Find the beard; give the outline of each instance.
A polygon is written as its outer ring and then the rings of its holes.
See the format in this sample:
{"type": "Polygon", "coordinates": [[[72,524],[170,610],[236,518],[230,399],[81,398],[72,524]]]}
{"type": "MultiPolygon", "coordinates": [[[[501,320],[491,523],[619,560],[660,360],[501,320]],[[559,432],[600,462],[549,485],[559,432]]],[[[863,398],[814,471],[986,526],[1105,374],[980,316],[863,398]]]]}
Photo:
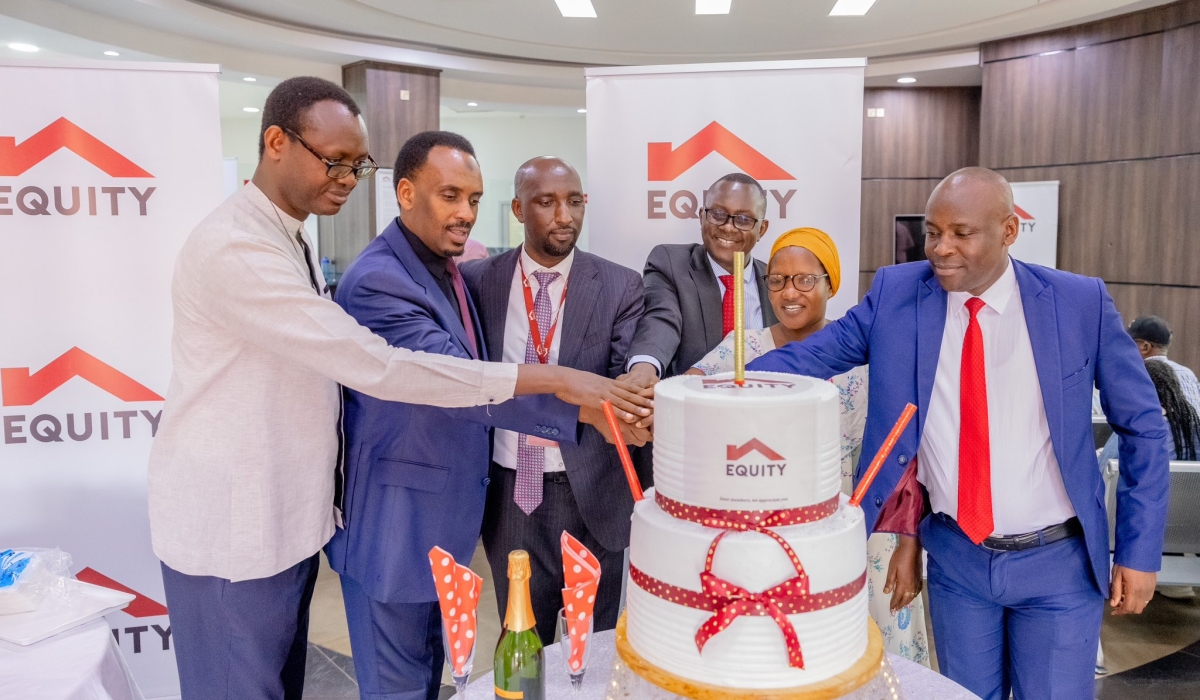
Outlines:
{"type": "Polygon", "coordinates": [[[540,246],[543,253],[549,257],[558,258],[564,257],[571,253],[577,242],[578,238],[578,233],[577,230],[568,242],[562,243],[556,242],[553,238],[547,237],[540,246]]]}

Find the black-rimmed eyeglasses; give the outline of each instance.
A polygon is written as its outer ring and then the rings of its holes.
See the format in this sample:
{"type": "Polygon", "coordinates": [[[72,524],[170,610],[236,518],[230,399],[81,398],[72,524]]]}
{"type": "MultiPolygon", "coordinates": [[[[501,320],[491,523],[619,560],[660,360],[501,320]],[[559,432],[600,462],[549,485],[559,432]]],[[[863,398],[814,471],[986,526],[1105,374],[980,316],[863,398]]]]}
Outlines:
{"type": "Polygon", "coordinates": [[[721,209],[709,209],[701,208],[700,213],[711,223],[716,226],[722,226],[728,221],[732,220],[733,227],[742,231],[751,231],[760,220],[750,216],[743,214],[732,215],[721,209]]]}
{"type": "Polygon", "coordinates": [[[340,162],[324,157],[305,141],[300,135],[289,129],[282,129],[285,133],[294,138],[310,152],[327,166],[327,176],[332,179],[342,179],[353,173],[357,181],[369,178],[375,173],[379,166],[368,154],[367,159],[368,165],[353,165],[340,162]]]}
{"type": "Polygon", "coordinates": [[[817,275],[809,274],[784,275],[776,274],[768,274],[761,276],[769,291],[776,292],[782,291],[786,286],[790,280],[793,286],[800,292],[808,292],[813,290],[820,279],[828,277],[828,274],[817,275]]]}

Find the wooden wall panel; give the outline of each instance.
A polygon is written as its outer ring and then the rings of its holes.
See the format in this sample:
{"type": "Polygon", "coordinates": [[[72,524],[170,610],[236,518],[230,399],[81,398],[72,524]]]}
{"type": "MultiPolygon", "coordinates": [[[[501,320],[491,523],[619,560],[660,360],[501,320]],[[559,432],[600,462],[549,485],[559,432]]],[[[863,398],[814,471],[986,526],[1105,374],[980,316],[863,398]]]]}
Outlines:
{"type": "Polygon", "coordinates": [[[894,238],[894,217],[899,215],[924,214],[927,199],[941,178],[929,179],[864,180],[862,187],[860,257],[860,271],[872,271],[895,262],[894,238]]]}
{"type": "Polygon", "coordinates": [[[863,151],[863,178],[942,177],[956,169],[978,163],[979,133],[979,88],[895,89],[869,89],[865,91],[864,104],[866,108],[885,108],[885,118],[864,118],[863,151]]]}
{"type": "Polygon", "coordinates": [[[1167,31],[1164,36],[1163,64],[1159,127],[1160,137],[1159,152],[1165,154],[1200,153],[1200,90],[1197,86],[1200,81],[1200,23],[1191,26],[1167,31]]]}
{"type": "Polygon", "coordinates": [[[980,163],[986,167],[1009,167],[1076,163],[1135,158],[1159,152],[1159,128],[1155,128],[1161,101],[1164,34],[1155,34],[1074,51],[985,64],[981,113],[986,115],[982,120],[980,163]]]}
{"type": "MultiPolygon", "coordinates": [[[[866,108],[884,108],[884,118],[864,118],[863,165],[860,244],[860,270],[872,277],[874,270],[894,262],[894,217],[898,215],[923,214],[928,196],[943,177],[960,168],[978,164],[980,104],[980,90],[975,88],[866,89],[863,102],[866,108]]],[[[869,289],[869,281],[862,291],[869,289]]]]}
{"type": "Polygon", "coordinates": [[[1172,328],[1173,334],[1169,355],[1172,359],[1196,370],[1200,369],[1200,315],[1196,314],[1200,306],[1200,288],[1171,287],[1106,283],[1126,326],[1137,317],[1148,315],[1156,315],[1166,319],[1172,328]]]}
{"type": "MultiPolygon", "coordinates": [[[[440,71],[366,61],[343,66],[343,84],[359,104],[367,123],[370,152],[382,168],[391,169],[401,145],[418,132],[440,128],[440,71]],[[409,99],[402,99],[402,91],[407,91],[409,99]]],[[[360,183],[337,216],[320,218],[320,250],[334,261],[338,270],[342,272],[379,232],[375,230],[375,185],[372,179],[360,183]]]]}
{"type": "Polygon", "coordinates": [[[981,59],[986,62],[1005,60],[1026,56],[1034,56],[1044,52],[1068,50],[1080,47],[1090,47],[1099,44],[1167,30],[1172,28],[1200,22],[1200,0],[1191,0],[1184,2],[1178,2],[1144,11],[1043,33],[983,44],[981,48],[981,59]]]}

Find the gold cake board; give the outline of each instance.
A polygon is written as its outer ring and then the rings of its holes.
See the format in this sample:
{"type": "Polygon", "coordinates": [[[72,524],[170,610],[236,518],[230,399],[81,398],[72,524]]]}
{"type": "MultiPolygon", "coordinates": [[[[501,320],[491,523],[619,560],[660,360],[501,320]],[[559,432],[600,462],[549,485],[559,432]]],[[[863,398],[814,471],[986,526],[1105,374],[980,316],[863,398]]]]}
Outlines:
{"type": "Polygon", "coordinates": [[[833,700],[849,694],[873,680],[880,671],[884,653],[882,636],[874,621],[868,618],[868,645],[865,654],[851,667],[842,673],[821,682],[797,687],[777,689],[733,689],[682,678],[648,662],[634,650],[626,635],[626,615],[622,614],[615,629],[616,647],[620,658],[638,675],[657,686],[677,695],[695,700],[833,700]]]}

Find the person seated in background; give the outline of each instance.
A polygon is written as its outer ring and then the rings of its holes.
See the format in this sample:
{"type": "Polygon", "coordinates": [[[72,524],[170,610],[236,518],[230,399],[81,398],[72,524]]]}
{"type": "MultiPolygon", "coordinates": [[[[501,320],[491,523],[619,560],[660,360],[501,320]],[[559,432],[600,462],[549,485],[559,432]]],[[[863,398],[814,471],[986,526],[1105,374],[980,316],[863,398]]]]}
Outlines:
{"type": "Polygon", "coordinates": [[[1192,370],[1185,366],[1168,359],[1168,350],[1173,334],[1165,319],[1155,316],[1137,318],[1128,328],[1129,335],[1134,339],[1143,358],[1148,361],[1161,362],[1169,366],[1177,376],[1183,395],[1195,410],[1200,412],[1200,382],[1192,370]]]}
{"type": "MultiPolygon", "coordinates": [[[[836,245],[826,233],[814,228],[799,228],[784,233],[774,243],[763,279],[771,306],[779,322],[762,329],[747,330],[745,334],[745,358],[747,362],[790,342],[803,340],[826,325],[826,307],[829,299],[837,293],[841,279],[840,259],[836,245]]],[[[919,545],[914,538],[901,538],[891,533],[875,533],[868,538],[869,611],[882,632],[887,651],[928,666],[929,658],[923,603],[919,597],[921,586],[919,545]],[[897,567],[888,567],[893,556],[899,559],[897,567]]],[[[865,365],[831,378],[841,396],[842,469],[843,491],[850,495],[866,423],[868,373],[865,365]]],[[[734,343],[731,331],[721,343],[684,374],[707,375],[734,370],[734,343]]]]}
{"type": "MultiPolygon", "coordinates": [[[[1176,372],[1166,363],[1147,358],[1145,363],[1146,369],[1154,385],[1168,425],[1166,447],[1170,459],[1180,461],[1197,461],[1200,457],[1200,412],[1187,400],[1176,372]]],[[[1117,459],[1119,437],[1115,432],[1107,441],[1099,456],[1099,462],[1102,468],[1108,465],[1109,460],[1117,459]]]]}

